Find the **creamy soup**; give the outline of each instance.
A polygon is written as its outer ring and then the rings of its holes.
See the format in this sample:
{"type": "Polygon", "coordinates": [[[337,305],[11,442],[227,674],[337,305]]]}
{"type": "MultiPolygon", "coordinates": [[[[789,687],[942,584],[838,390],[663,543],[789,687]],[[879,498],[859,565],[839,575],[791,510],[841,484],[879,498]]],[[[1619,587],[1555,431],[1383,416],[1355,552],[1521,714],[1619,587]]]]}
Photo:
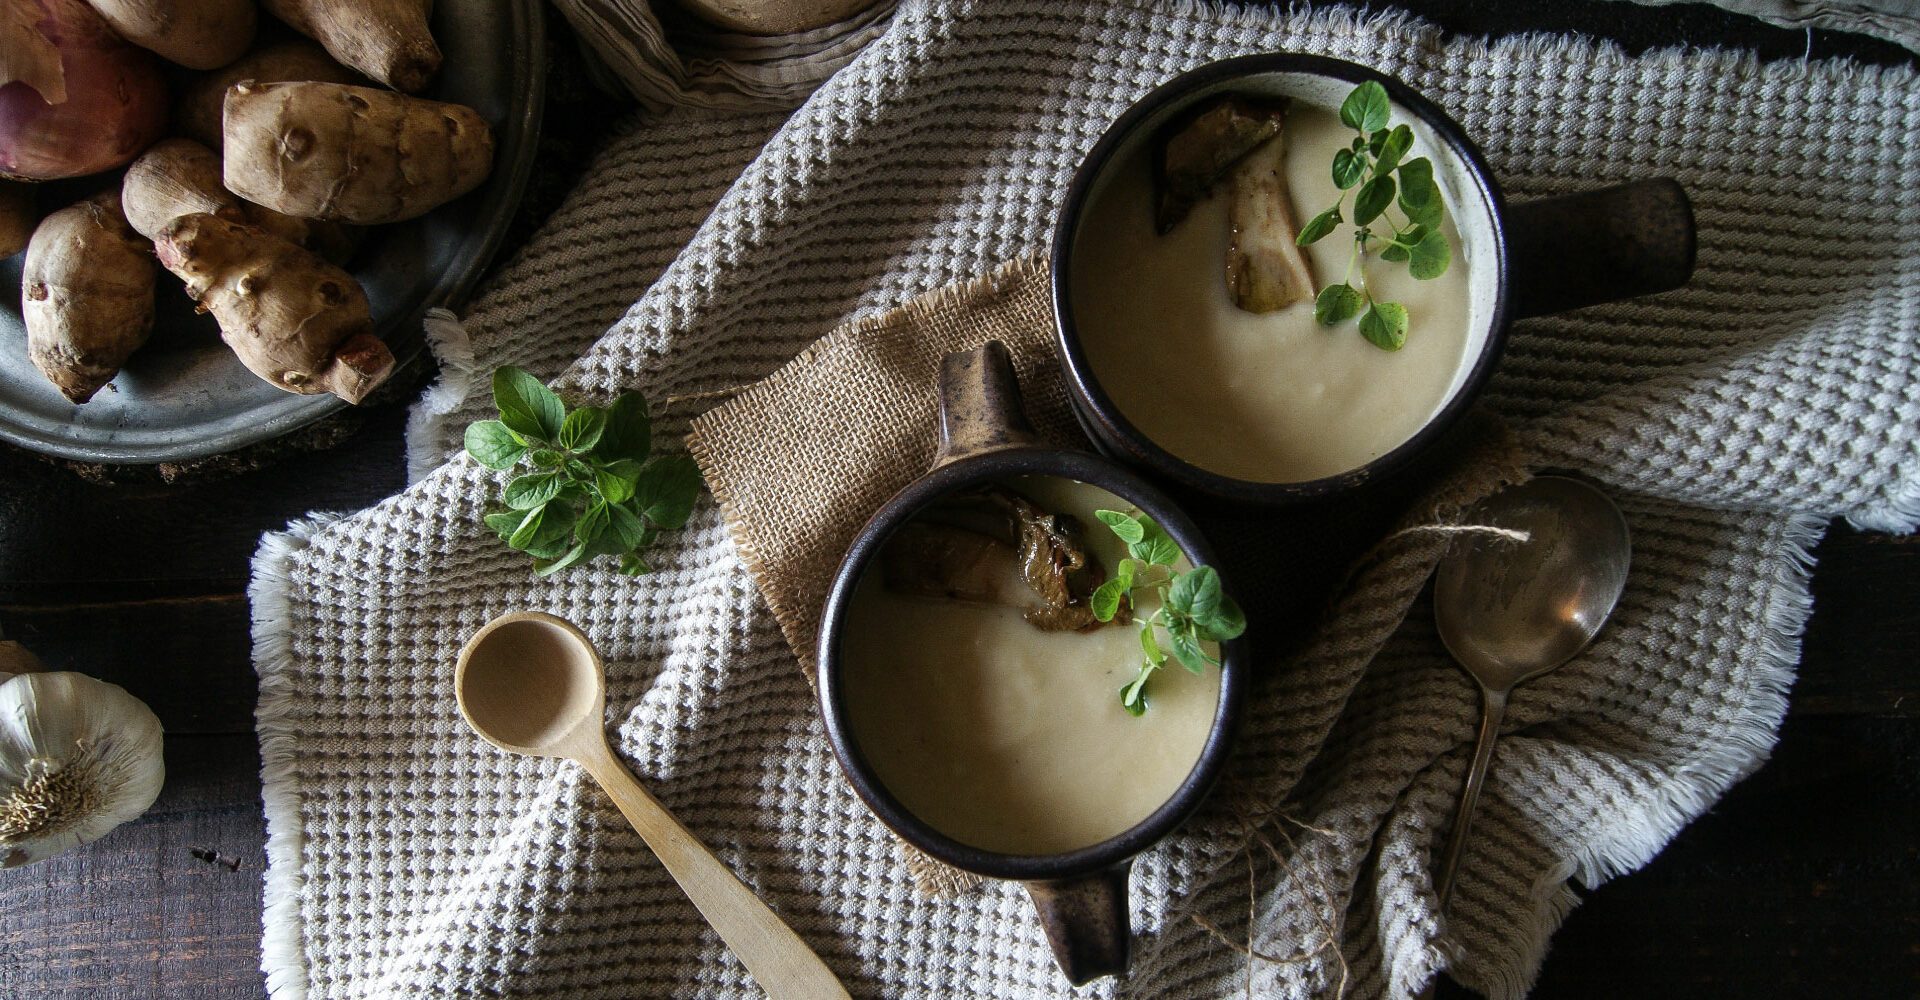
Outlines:
{"type": "MultiPolygon", "coordinates": [[[[1387,352],[1363,339],[1351,319],[1330,329],[1315,322],[1311,300],[1259,315],[1235,307],[1222,277],[1229,239],[1228,200],[1223,189],[1201,202],[1166,235],[1155,234],[1150,144],[1143,147],[1111,167],[1106,182],[1094,191],[1073,244],[1070,279],[1074,319],[1092,371],[1122,413],[1153,442],[1194,465],[1231,477],[1260,482],[1303,482],[1355,469],[1409,439],[1443,404],[1464,361],[1469,329],[1468,266],[1450,211],[1444,229],[1454,249],[1452,266],[1438,279],[1415,281],[1405,265],[1370,259],[1365,271],[1375,299],[1403,303],[1411,317],[1404,348],[1387,352]]],[[[1287,143],[1284,168],[1296,223],[1302,224],[1333,203],[1338,193],[1328,170],[1334,153],[1355,136],[1332,111],[1294,103],[1277,142],[1287,143]]],[[[1316,289],[1337,282],[1347,273],[1352,227],[1344,225],[1306,250],[1316,289]]],[[[1433,154],[1418,138],[1407,158],[1433,154]]]]}
{"type": "MultiPolygon", "coordinates": [[[[1089,632],[1040,630],[1016,606],[899,594],[872,569],[865,575],[847,612],[842,673],[853,735],[887,789],[913,814],[957,841],[1001,853],[1048,854],[1089,846],[1132,828],[1172,796],[1193,768],[1209,733],[1219,697],[1220,670],[1193,675],[1171,660],[1150,680],[1148,709],[1137,718],[1121,707],[1119,690],[1135,677],[1143,657],[1136,624],[1111,624],[1089,632]]],[[[1124,547],[1092,514],[1097,509],[1132,510],[1126,502],[1097,487],[1056,478],[1021,478],[1008,485],[1048,509],[1079,518],[1088,548],[1110,569],[1126,554],[1124,547]]]]}

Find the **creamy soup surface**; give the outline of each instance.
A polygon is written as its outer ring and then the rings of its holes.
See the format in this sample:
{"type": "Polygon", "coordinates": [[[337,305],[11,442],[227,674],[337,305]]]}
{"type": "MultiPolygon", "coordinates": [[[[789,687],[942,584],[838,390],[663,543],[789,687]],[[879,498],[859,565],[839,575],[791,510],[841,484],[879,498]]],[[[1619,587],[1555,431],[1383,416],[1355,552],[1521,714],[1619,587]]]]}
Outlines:
{"type": "MultiPolygon", "coordinates": [[[[1015,607],[894,594],[869,571],[848,610],[842,674],[853,735],[883,782],[910,812],[957,841],[1006,854],[1060,853],[1098,843],[1133,827],[1171,797],[1192,769],[1210,731],[1219,696],[1220,670],[1193,675],[1170,659],[1149,683],[1149,709],[1136,718],[1120,705],[1119,690],[1135,676],[1143,657],[1136,625],[1109,625],[1090,632],[1044,632],[1029,624],[1015,607]]],[[[1095,509],[1133,510],[1126,502],[1097,487],[1062,479],[1027,477],[1007,484],[1044,507],[1080,518],[1089,547],[1109,569],[1126,555],[1124,547],[1093,515],[1095,509]]]]}
{"type": "MultiPolygon", "coordinates": [[[[1403,303],[1411,316],[1406,344],[1397,352],[1382,351],[1360,336],[1352,319],[1330,329],[1315,323],[1311,301],[1261,315],[1234,306],[1222,275],[1230,236],[1224,183],[1165,236],[1154,233],[1150,143],[1116,165],[1087,206],[1073,248],[1070,281],[1076,327],[1093,372],[1119,409],[1142,433],[1174,455],[1210,471],[1254,482],[1302,482],[1355,469],[1409,439],[1442,406],[1464,358],[1469,320],[1468,269],[1450,210],[1444,229],[1455,251],[1448,272],[1430,281],[1414,280],[1405,265],[1369,259],[1366,271],[1375,299],[1403,303]]],[[[1334,153],[1355,136],[1332,111],[1294,103],[1278,141],[1288,144],[1285,160],[1295,223],[1301,225],[1334,202],[1338,193],[1328,169],[1334,153]]],[[[1318,288],[1338,282],[1348,270],[1352,228],[1344,224],[1305,251],[1318,288]]],[[[1407,158],[1433,154],[1418,138],[1407,158]]],[[[1396,109],[1395,122],[1411,118],[1396,109]]]]}

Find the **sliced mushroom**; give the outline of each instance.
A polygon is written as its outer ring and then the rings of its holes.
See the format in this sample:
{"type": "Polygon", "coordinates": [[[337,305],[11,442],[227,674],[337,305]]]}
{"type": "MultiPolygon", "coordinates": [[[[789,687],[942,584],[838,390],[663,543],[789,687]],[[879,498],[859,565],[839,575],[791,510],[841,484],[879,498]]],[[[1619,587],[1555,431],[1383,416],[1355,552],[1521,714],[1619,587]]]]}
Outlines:
{"type": "Polygon", "coordinates": [[[1210,195],[1214,187],[1246,156],[1280,133],[1288,105],[1286,100],[1259,101],[1231,96],[1219,99],[1165,139],[1155,159],[1157,192],[1156,231],[1164,235],[1187,216],[1193,206],[1210,195]]]}
{"type": "Polygon", "coordinates": [[[882,552],[883,583],[897,593],[1003,605],[1021,609],[1027,622],[1044,631],[1089,630],[1104,624],[1093,617],[1088,598],[1106,577],[1098,558],[1086,549],[1079,519],[1047,510],[1009,489],[991,486],[942,501],[899,530],[882,552]]]}
{"type": "Polygon", "coordinates": [[[1240,162],[1229,177],[1229,219],[1231,238],[1226,261],[1226,282],[1236,307],[1252,313],[1267,313],[1314,298],[1314,279],[1308,264],[1296,242],[1298,231],[1293,215],[1285,170],[1287,143],[1279,138],[1261,144],[1240,162]]]}

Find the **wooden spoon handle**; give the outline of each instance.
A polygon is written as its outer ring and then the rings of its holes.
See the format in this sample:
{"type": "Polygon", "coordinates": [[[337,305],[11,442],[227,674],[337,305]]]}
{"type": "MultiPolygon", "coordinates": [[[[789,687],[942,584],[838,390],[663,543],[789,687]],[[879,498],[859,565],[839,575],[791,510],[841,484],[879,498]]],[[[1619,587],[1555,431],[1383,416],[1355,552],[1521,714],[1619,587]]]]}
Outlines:
{"type": "Polygon", "coordinates": [[[584,753],[577,758],[607,793],[681,888],[772,1000],[845,1000],[848,994],[832,972],[807,944],[700,842],[662,807],[602,743],[596,753],[584,753]]]}
{"type": "Polygon", "coordinates": [[[1474,761],[1469,769],[1436,885],[1439,912],[1444,915],[1449,907],[1459,866],[1462,860],[1477,804],[1490,763],[1507,703],[1507,691],[1482,687],[1483,712],[1474,761]]]}

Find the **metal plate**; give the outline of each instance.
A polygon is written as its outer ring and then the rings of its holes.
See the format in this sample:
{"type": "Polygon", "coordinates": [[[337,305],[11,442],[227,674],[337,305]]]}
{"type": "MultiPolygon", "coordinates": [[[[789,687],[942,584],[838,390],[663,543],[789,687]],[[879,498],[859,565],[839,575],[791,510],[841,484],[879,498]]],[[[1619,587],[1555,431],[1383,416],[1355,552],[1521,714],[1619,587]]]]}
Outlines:
{"type": "MultiPolygon", "coordinates": [[[[211,317],[195,315],[176,278],[160,273],[154,335],[113,382],[84,405],[72,405],[27,361],[20,289],[24,253],[0,263],[0,438],[42,453],[80,461],[125,464],[177,461],[217,454],[288,433],[348,404],[331,395],[304,396],[285,393],[250,374],[222,342],[211,317]]],[[[424,96],[470,105],[496,130],[494,170],[482,187],[415,220],[375,228],[350,265],[368,294],[378,330],[402,366],[419,355],[424,343],[419,321],[428,307],[457,305],[477,282],[506,231],[527,179],[538,137],[544,82],[543,23],[539,0],[440,0],[434,6],[433,31],[445,57],[440,77],[424,96]]]]}

